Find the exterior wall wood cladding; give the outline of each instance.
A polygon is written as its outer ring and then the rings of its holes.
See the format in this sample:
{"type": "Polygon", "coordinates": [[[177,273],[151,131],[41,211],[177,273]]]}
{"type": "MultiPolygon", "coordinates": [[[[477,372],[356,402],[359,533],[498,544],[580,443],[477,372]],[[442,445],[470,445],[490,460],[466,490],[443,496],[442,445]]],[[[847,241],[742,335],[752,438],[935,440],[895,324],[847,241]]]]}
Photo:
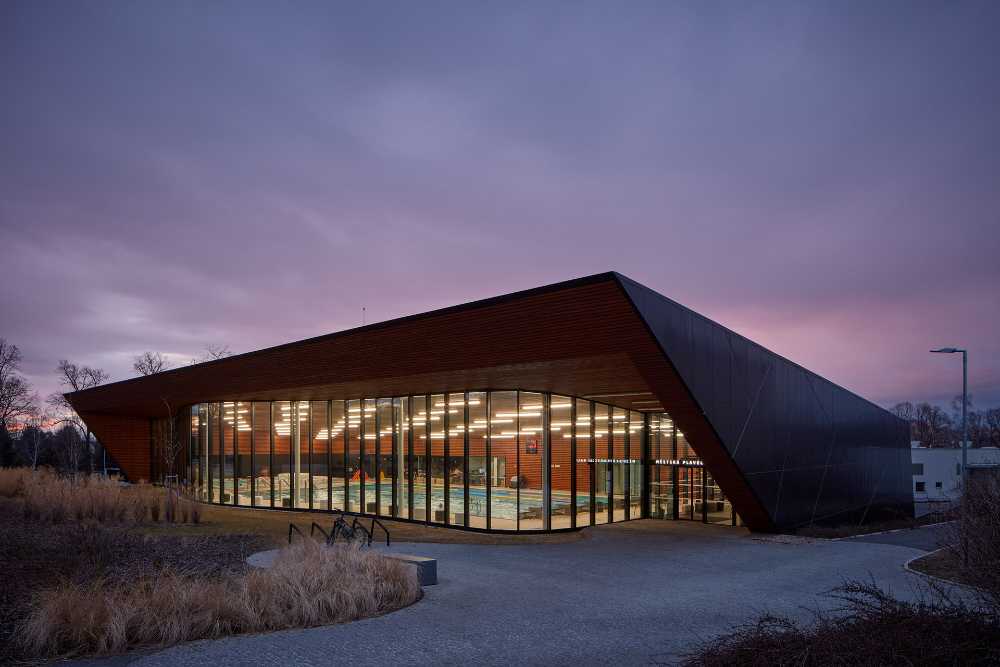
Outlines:
{"type": "Polygon", "coordinates": [[[75,394],[70,399],[81,408],[139,416],[161,415],[164,394],[178,404],[231,400],[337,399],[426,393],[473,388],[528,388],[577,395],[598,391],[614,393],[641,390],[644,381],[630,361],[629,350],[647,337],[615,281],[606,281],[458,311],[449,310],[385,325],[377,325],[114,384],[75,394]]]}
{"type": "Polygon", "coordinates": [[[99,414],[79,413],[95,436],[108,451],[131,481],[150,480],[152,471],[151,460],[151,443],[150,420],[146,418],[121,417],[99,414]]]}

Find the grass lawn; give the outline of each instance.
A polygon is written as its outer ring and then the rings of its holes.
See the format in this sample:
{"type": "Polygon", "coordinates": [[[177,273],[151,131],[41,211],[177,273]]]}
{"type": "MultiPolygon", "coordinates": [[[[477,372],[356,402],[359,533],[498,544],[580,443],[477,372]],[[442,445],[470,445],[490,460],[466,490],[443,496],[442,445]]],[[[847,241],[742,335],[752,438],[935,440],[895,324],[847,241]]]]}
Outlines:
{"type": "MultiPolygon", "coordinates": [[[[259,510],[203,504],[200,524],[195,525],[189,524],[146,524],[135,529],[149,535],[181,535],[188,536],[211,535],[255,535],[271,541],[276,545],[287,544],[289,523],[294,523],[308,535],[311,523],[316,522],[328,532],[335,517],[329,514],[309,512],[277,510],[259,510]]],[[[389,531],[392,541],[498,545],[509,544],[544,544],[572,542],[585,538],[585,532],[578,531],[544,534],[491,534],[385,519],[379,519],[389,531]]],[[[362,519],[367,529],[371,520],[362,519]]],[[[377,531],[376,540],[382,534],[377,531]]]]}
{"type": "Polygon", "coordinates": [[[831,539],[855,536],[901,529],[912,529],[952,520],[955,516],[945,513],[930,513],[917,518],[909,517],[903,517],[862,524],[844,524],[831,526],[817,525],[802,527],[794,533],[799,536],[831,539]]]}

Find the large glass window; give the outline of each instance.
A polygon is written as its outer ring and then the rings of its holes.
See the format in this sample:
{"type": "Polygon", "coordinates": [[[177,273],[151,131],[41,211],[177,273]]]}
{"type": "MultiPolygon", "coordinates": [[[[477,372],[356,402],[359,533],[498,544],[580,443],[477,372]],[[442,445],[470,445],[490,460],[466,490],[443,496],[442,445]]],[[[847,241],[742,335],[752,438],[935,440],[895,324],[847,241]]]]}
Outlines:
{"type": "Polygon", "coordinates": [[[347,405],[347,424],[348,468],[347,472],[348,478],[348,499],[344,511],[363,512],[361,505],[361,481],[362,477],[361,462],[361,452],[362,404],[361,400],[348,400],[347,405]]]}
{"type": "Polygon", "coordinates": [[[518,487],[519,493],[519,530],[540,530],[545,528],[545,505],[544,498],[545,476],[544,458],[546,454],[547,434],[544,427],[544,407],[542,394],[530,392],[519,392],[519,411],[518,415],[519,449],[518,487]]]}
{"type": "Polygon", "coordinates": [[[309,508],[310,488],[309,467],[311,441],[309,431],[309,403],[304,401],[293,402],[293,422],[292,439],[293,443],[292,460],[292,473],[291,482],[294,489],[294,507],[303,508],[309,508]]]}
{"type": "Polygon", "coordinates": [[[253,402],[252,407],[253,413],[253,439],[254,455],[253,460],[254,474],[254,505],[269,508],[272,504],[271,492],[272,488],[271,478],[270,449],[271,434],[270,417],[271,406],[270,402],[253,402]]]}
{"type": "Polygon", "coordinates": [[[408,420],[409,408],[408,397],[394,399],[393,406],[393,421],[395,433],[394,454],[394,463],[396,471],[393,482],[393,493],[396,509],[394,516],[405,518],[410,518],[410,500],[409,483],[412,473],[412,467],[410,457],[409,431],[408,420]]]}
{"type": "Polygon", "coordinates": [[[515,391],[491,392],[490,401],[490,429],[491,469],[490,520],[492,530],[517,530],[518,456],[517,423],[518,411],[515,391]]]}
{"type": "Polygon", "coordinates": [[[274,485],[274,507],[289,508],[293,507],[293,497],[292,462],[294,455],[293,422],[294,417],[292,403],[288,401],[276,401],[274,405],[273,439],[274,443],[273,463],[274,485]]]}
{"type": "Polygon", "coordinates": [[[573,428],[572,417],[573,399],[564,396],[552,395],[550,399],[550,419],[549,423],[550,439],[550,525],[550,529],[568,528],[572,526],[572,482],[574,461],[572,455],[572,438],[573,428]]]}
{"type": "Polygon", "coordinates": [[[430,478],[428,469],[431,447],[431,441],[427,439],[429,414],[427,408],[427,397],[422,395],[412,396],[411,420],[410,425],[413,448],[413,459],[411,476],[413,489],[413,504],[412,519],[426,521],[430,518],[427,514],[430,478]]]}
{"type": "Polygon", "coordinates": [[[612,521],[618,522],[626,519],[628,472],[627,462],[628,458],[627,453],[628,435],[627,412],[620,408],[614,408],[612,414],[612,427],[613,445],[611,454],[612,486],[612,521]]]}
{"type": "Polygon", "coordinates": [[[582,399],[576,399],[575,437],[576,441],[576,525],[580,527],[590,525],[593,496],[594,456],[593,420],[590,411],[590,402],[582,399]]]}
{"type": "Polygon", "coordinates": [[[447,521],[446,481],[447,471],[444,452],[445,444],[445,418],[446,412],[443,394],[431,395],[430,426],[431,460],[430,465],[431,487],[431,521],[442,523],[447,521]]]}
{"type": "Polygon", "coordinates": [[[449,495],[449,523],[461,526],[466,526],[465,497],[465,463],[466,459],[465,446],[465,405],[463,393],[452,393],[447,395],[446,402],[446,417],[448,433],[447,444],[447,468],[449,495]]]}
{"type": "Polygon", "coordinates": [[[223,459],[222,480],[222,503],[234,503],[234,476],[235,472],[234,461],[235,432],[234,425],[234,403],[225,401],[222,405],[222,428],[221,426],[223,459]]]}
{"type": "Polygon", "coordinates": [[[253,501],[251,483],[252,473],[252,434],[250,414],[250,402],[235,402],[235,409],[236,449],[235,454],[236,488],[236,501],[238,505],[250,506],[253,501]]]}
{"type": "Polygon", "coordinates": [[[706,473],[706,518],[709,523],[730,524],[733,522],[733,516],[732,507],[729,501],[722,492],[721,489],[712,477],[706,473]]]}
{"type": "Polygon", "coordinates": [[[642,449],[645,434],[645,422],[643,414],[635,411],[629,411],[628,431],[629,461],[628,467],[629,513],[629,519],[637,519],[642,517],[643,478],[642,449]]]}
{"type": "Polygon", "coordinates": [[[204,500],[211,500],[210,489],[211,480],[210,471],[209,430],[209,410],[208,405],[203,403],[198,405],[199,427],[198,433],[199,443],[199,451],[201,455],[201,498],[204,500]]]}
{"type": "Polygon", "coordinates": [[[650,475],[649,514],[651,518],[666,519],[673,519],[675,510],[674,497],[674,461],[673,427],[670,418],[666,415],[651,415],[650,420],[650,475]]]}
{"type": "Polygon", "coordinates": [[[383,516],[393,516],[397,513],[393,501],[393,492],[396,463],[394,459],[395,443],[393,400],[384,398],[377,401],[376,414],[376,425],[378,436],[375,440],[377,469],[376,476],[377,483],[373,485],[375,496],[369,502],[374,501],[377,508],[376,513],[383,516]]]}
{"type": "Polygon", "coordinates": [[[361,512],[376,513],[377,509],[376,487],[378,480],[376,469],[376,444],[378,436],[376,425],[376,414],[377,410],[376,399],[363,399],[362,429],[363,433],[362,446],[362,465],[360,506],[364,508],[361,512]]]}
{"type": "Polygon", "coordinates": [[[309,462],[312,490],[310,508],[324,510],[329,509],[329,452],[329,433],[327,427],[327,401],[313,401],[310,405],[310,416],[312,443],[311,454],[309,462]]]}
{"type": "Polygon", "coordinates": [[[601,524],[608,523],[611,519],[610,504],[611,500],[610,496],[612,487],[612,469],[610,464],[611,452],[611,435],[612,422],[610,414],[610,406],[594,403],[594,444],[596,455],[595,474],[595,524],[601,524]]]}
{"type": "Polygon", "coordinates": [[[344,401],[332,400],[330,411],[331,435],[330,448],[331,468],[330,475],[331,497],[331,509],[345,510],[345,491],[347,424],[344,401]]]}
{"type": "Polygon", "coordinates": [[[468,402],[468,440],[469,448],[468,471],[469,501],[468,510],[469,526],[477,528],[487,528],[487,452],[486,441],[488,424],[487,417],[486,392],[470,392],[468,402]]]}

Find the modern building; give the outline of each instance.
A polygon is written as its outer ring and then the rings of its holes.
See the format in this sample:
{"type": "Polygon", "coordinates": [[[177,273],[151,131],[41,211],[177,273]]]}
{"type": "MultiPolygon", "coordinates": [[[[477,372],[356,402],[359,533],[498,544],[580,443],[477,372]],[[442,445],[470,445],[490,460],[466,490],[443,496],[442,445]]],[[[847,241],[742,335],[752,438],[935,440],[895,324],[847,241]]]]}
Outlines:
{"type": "MultiPolygon", "coordinates": [[[[920,507],[957,501],[961,496],[961,470],[962,452],[961,448],[936,448],[922,447],[919,442],[914,442],[911,451],[913,491],[913,497],[919,513],[920,507]]],[[[967,452],[967,464],[969,468],[970,478],[985,474],[1000,474],[1000,447],[968,447],[967,452]]]]}
{"type": "Polygon", "coordinates": [[[367,326],[68,394],[68,398],[131,480],[158,480],[174,473],[206,501],[250,507],[343,510],[472,529],[500,531],[559,530],[646,517],[744,525],[759,531],[788,530],[804,524],[870,517],[882,510],[912,513],[908,425],[890,413],[618,273],[606,273],[367,326]]]}

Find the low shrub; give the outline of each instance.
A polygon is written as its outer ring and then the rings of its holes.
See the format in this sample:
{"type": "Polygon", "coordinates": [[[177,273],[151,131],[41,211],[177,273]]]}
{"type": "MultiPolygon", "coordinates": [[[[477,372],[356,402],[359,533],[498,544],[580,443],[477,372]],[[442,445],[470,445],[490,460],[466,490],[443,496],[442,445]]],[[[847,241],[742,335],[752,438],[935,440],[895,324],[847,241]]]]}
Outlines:
{"type": "Polygon", "coordinates": [[[765,615],[749,625],[701,646],[684,660],[686,666],[776,666],[795,665],[801,667],[835,665],[991,665],[1000,663],[1000,618],[986,610],[975,608],[938,590],[930,601],[910,603],[898,600],[872,584],[852,582],[844,585],[832,594],[845,604],[830,614],[819,615],[814,624],[802,625],[786,618],[765,615]]]}
{"type": "Polygon", "coordinates": [[[1000,614],[1000,476],[984,475],[970,479],[958,508],[958,520],[952,524],[949,536],[951,550],[956,554],[957,578],[977,588],[984,603],[991,606],[1000,614]]]}
{"type": "Polygon", "coordinates": [[[271,569],[249,571],[240,576],[208,580],[167,572],[155,577],[114,584],[99,580],[85,585],[69,584],[43,593],[19,630],[25,654],[38,657],[117,653],[136,646],[164,646],[185,641],[229,635],[344,622],[391,611],[415,602],[421,594],[414,570],[405,564],[353,546],[326,548],[308,540],[282,550],[271,569]]]}

